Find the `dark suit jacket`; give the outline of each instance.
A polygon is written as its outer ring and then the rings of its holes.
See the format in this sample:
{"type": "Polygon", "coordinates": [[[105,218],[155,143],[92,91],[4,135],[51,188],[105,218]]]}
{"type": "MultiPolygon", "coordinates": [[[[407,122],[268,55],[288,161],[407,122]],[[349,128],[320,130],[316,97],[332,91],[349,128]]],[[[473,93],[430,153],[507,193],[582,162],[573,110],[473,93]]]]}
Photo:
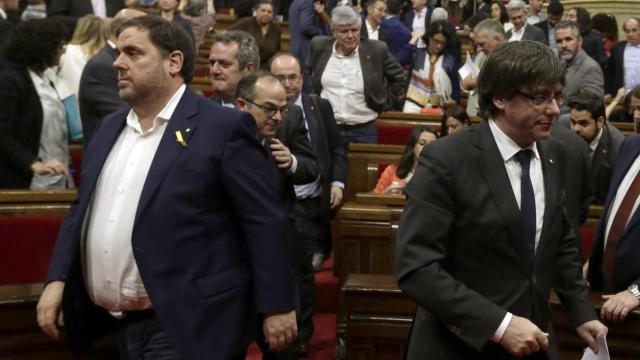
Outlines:
{"type": "Polygon", "coordinates": [[[606,54],[604,50],[604,44],[601,35],[593,31],[589,31],[589,32],[581,34],[583,39],[582,49],[603,68],[607,62],[607,58],[606,54]]]}
{"type": "MultiPolygon", "coordinates": [[[[276,179],[266,153],[256,138],[256,124],[249,115],[218,106],[187,89],[168,124],[151,165],[138,205],[131,242],[137,265],[158,318],[184,359],[232,358],[242,354],[250,342],[249,332],[255,328],[258,314],[293,310],[293,299],[289,288],[285,236],[285,215],[274,191],[276,179]],[[181,130],[188,145],[184,146],[175,140],[175,133],[181,130]]],[[[125,125],[128,108],[107,116],[85,153],[82,184],[68,216],[62,224],[46,281],[65,280],[63,307],[70,344],[76,349],[81,348],[99,334],[109,330],[114,321],[106,312],[91,302],[84,287],[81,257],[82,228],[103,164],[125,125]]]]}
{"type": "MultiPolygon", "coordinates": [[[[373,40],[361,39],[358,49],[359,58],[361,63],[364,86],[365,99],[368,107],[378,113],[388,110],[401,108],[401,102],[405,79],[402,68],[389,51],[385,43],[373,40]]],[[[311,42],[312,76],[314,93],[320,94],[322,89],[321,78],[325,68],[332,54],[335,41],[333,37],[317,36],[311,42]]]]}
{"type": "Polygon", "coordinates": [[[289,18],[290,42],[288,48],[288,52],[298,57],[303,67],[307,67],[310,49],[310,42],[312,38],[318,35],[322,35],[322,30],[319,24],[318,16],[313,7],[313,0],[294,0],[289,7],[289,18]]]}
{"type": "Polygon", "coordinates": [[[83,130],[84,139],[84,143],[88,144],[92,138],[100,120],[127,104],[119,97],[119,90],[117,82],[117,72],[112,65],[116,59],[116,52],[108,43],[95,55],[89,59],[82,72],[79,87],[79,106],[83,130]]]}
{"type": "Polygon", "coordinates": [[[603,132],[592,159],[591,174],[592,185],[594,190],[594,203],[599,204],[603,204],[606,200],[612,175],[618,156],[620,147],[625,138],[624,134],[619,131],[616,127],[607,122],[603,128],[603,132]]]}
{"type": "Polygon", "coordinates": [[[618,89],[624,86],[624,52],[627,42],[624,40],[613,45],[610,57],[605,68],[605,93],[614,96],[617,94],[618,89]]]}
{"type": "MultiPolygon", "coordinates": [[[[526,23],[524,33],[521,40],[527,40],[536,41],[548,45],[548,37],[545,37],[544,33],[539,27],[526,23]]],[[[512,29],[506,32],[506,38],[507,40],[511,38],[514,29],[512,29]]]]}
{"type": "MultiPolygon", "coordinates": [[[[90,0],[51,0],[47,2],[47,16],[53,16],[60,15],[74,17],[81,17],[85,15],[94,14],[93,6],[90,0]]],[[[105,0],[106,10],[106,15],[109,17],[113,17],[117,12],[125,7],[124,0],[105,0]]]]}
{"type": "Polygon", "coordinates": [[[624,290],[632,283],[640,284],[640,241],[640,208],[633,214],[619,242],[615,251],[614,275],[613,282],[608,289],[605,285],[602,275],[602,261],[604,249],[604,234],[609,217],[614,215],[610,213],[610,208],[620,184],[632,164],[640,154],[640,136],[636,135],[625,138],[620,150],[620,154],[613,173],[610,190],[604,206],[604,210],[595,233],[591,252],[588,279],[593,289],[597,291],[606,291],[619,292],[624,290]]]}
{"type": "Polygon", "coordinates": [[[563,193],[566,164],[563,145],[552,139],[537,143],[542,162],[545,191],[544,225],[533,264],[527,261],[523,244],[517,239],[522,233],[518,208],[503,161],[487,121],[453,136],[448,136],[426,146],[423,150],[414,176],[406,188],[407,201],[397,235],[396,272],[399,287],[418,304],[409,344],[408,359],[422,359],[429,353],[428,359],[513,359],[501,346],[489,341],[508,311],[515,315],[528,318],[545,332],[549,329],[551,309],[548,301],[552,287],[568,310],[570,323],[575,326],[596,318],[580,271],[581,261],[570,225],[564,213],[563,193]]]}
{"type": "Polygon", "coordinates": [[[43,112],[40,99],[26,67],[18,64],[8,63],[7,67],[0,72],[0,128],[0,188],[29,188],[33,174],[30,167],[33,162],[37,160],[43,119],[43,112]]]}
{"type": "Polygon", "coordinates": [[[411,37],[411,32],[401,21],[398,16],[393,16],[384,20],[383,21],[380,26],[380,31],[384,30],[385,36],[385,40],[391,52],[398,62],[403,66],[409,65],[412,63],[413,55],[417,46],[409,44],[411,37]]]}
{"type": "Polygon", "coordinates": [[[544,35],[545,39],[547,39],[547,43],[548,45],[549,37],[549,29],[548,20],[544,20],[533,25],[535,26],[542,30],[542,31],[544,35]]]}
{"type": "Polygon", "coordinates": [[[330,191],[332,182],[340,182],[346,185],[347,177],[347,159],[346,150],[336,124],[332,107],[328,100],[323,99],[316,95],[311,95],[303,94],[302,97],[303,108],[308,126],[313,150],[316,155],[322,178],[322,207],[321,212],[323,220],[330,221],[330,191]],[[318,110],[311,97],[315,96],[320,107],[318,110]]]}
{"type": "MultiPolygon", "coordinates": [[[[413,23],[415,16],[415,10],[411,9],[405,15],[403,19],[403,22],[406,27],[411,31],[413,31],[413,23]]],[[[434,7],[428,4],[425,19],[425,30],[428,29],[429,25],[430,25],[431,15],[434,9],[434,7]]]]}

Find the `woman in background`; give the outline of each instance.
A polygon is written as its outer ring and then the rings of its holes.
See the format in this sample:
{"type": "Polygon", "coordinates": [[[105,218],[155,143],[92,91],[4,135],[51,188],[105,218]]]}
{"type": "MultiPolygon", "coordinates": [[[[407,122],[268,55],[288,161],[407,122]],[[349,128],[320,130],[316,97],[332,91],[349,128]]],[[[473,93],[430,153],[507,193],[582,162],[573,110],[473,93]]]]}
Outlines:
{"type": "Polygon", "coordinates": [[[412,177],[420,154],[425,145],[436,140],[437,136],[430,126],[418,126],[412,132],[408,142],[405,147],[404,151],[398,164],[392,164],[386,167],[377,184],[373,192],[376,194],[399,194],[403,193],[405,185],[412,177]]]}
{"type": "Polygon", "coordinates": [[[599,33],[602,38],[605,53],[608,59],[611,54],[611,49],[614,44],[618,42],[618,24],[616,18],[613,14],[607,13],[598,13],[593,16],[592,20],[593,30],[599,33]]]}
{"type": "Polygon", "coordinates": [[[461,107],[457,105],[447,106],[442,118],[440,138],[447,135],[454,134],[471,125],[470,123],[470,119],[466,111],[461,107]]]}
{"type": "Polygon", "coordinates": [[[492,19],[499,21],[503,25],[505,33],[513,28],[513,24],[509,20],[508,14],[505,4],[500,0],[494,0],[491,5],[491,10],[490,14],[492,19]]]}

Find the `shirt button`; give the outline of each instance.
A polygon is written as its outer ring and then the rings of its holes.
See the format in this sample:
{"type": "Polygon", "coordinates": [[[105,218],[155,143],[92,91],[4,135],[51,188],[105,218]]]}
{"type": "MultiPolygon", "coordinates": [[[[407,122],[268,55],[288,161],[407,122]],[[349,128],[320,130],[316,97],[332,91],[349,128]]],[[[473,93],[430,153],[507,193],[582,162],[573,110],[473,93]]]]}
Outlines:
{"type": "Polygon", "coordinates": [[[125,191],[126,190],[122,187],[120,187],[116,190],[120,193],[124,193],[125,191]]]}
{"type": "Polygon", "coordinates": [[[107,279],[106,282],[107,284],[111,284],[112,283],[111,279],[107,279]]]}
{"type": "Polygon", "coordinates": [[[104,253],[107,254],[108,254],[108,250],[104,250],[104,253]]]}
{"type": "Polygon", "coordinates": [[[111,218],[113,219],[109,219],[110,224],[111,223],[114,223],[115,221],[115,219],[111,218]]]}

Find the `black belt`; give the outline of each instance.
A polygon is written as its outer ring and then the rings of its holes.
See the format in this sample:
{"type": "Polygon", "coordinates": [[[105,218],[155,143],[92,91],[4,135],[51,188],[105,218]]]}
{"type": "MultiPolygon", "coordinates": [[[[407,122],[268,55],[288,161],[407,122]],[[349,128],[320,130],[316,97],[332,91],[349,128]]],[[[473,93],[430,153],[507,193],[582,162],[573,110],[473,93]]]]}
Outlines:
{"type": "Polygon", "coordinates": [[[376,121],[375,119],[364,123],[356,124],[348,125],[350,124],[338,124],[337,127],[343,130],[351,130],[365,127],[374,123],[376,121]]]}

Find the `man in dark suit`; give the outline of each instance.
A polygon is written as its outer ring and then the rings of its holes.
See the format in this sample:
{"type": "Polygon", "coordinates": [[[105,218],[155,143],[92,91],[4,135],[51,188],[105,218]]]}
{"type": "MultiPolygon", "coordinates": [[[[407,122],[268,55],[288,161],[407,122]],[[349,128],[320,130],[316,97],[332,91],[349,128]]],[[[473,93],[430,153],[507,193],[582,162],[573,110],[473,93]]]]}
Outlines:
{"type": "Polygon", "coordinates": [[[123,9],[117,13],[110,25],[111,37],[101,50],[89,59],[82,71],[79,87],[79,96],[78,100],[83,131],[83,139],[85,144],[90,143],[101,119],[126,105],[118,94],[117,71],[112,67],[117,55],[115,48],[116,32],[123,23],[134,17],[146,15],[142,11],[131,9],[123,9]]]}
{"type": "Polygon", "coordinates": [[[594,193],[593,203],[602,204],[606,201],[612,174],[618,157],[620,147],[625,137],[617,128],[609,123],[606,119],[604,102],[601,96],[590,92],[583,92],[570,99],[568,106],[570,110],[571,129],[583,138],[590,148],[591,166],[591,172],[590,176],[594,193]]]}
{"type": "Polygon", "coordinates": [[[542,30],[549,46],[554,52],[558,52],[555,39],[555,26],[558,22],[562,20],[564,10],[564,6],[562,4],[559,0],[551,0],[547,8],[547,19],[534,25],[542,30]]]}
{"type": "Polygon", "coordinates": [[[507,8],[510,22],[515,26],[506,33],[506,37],[508,41],[513,41],[528,40],[540,42],[546,45],[548,44],[548,40],[541,29],[527,22],[527,13],[526,4],[521,0],[512,0],[507,4],[507,8]]]}
{"type": "Polygon", "coordinates": [[[59,15],[73,17],[81,17],[87,15],[95,15],[103,17],[112,17],[119,11],[125,7],[125,0],[102,0],[95,1],[96,4],[99,4],[98,9],[94,8],[94,1],[92,0],[52,0],[47,2],[47,17],[59,15]]]}
{"type": "Polygon", "coordinates": [[[640,304],[640,253],[638,240],[640,236],[640,212],[635,205],[640,192],[638,184],[640,165],[640,136],[635,135],[625,139],[620,149],[620,155],[614,170],[609,193],[604,205],[604,209],[595,234],[590,257],[588,271],[588,279],[593,289],[612,294],[603,296],[605,301],[601,310],[601,317],[613,321],[623,321],[631,310],[637,309],[640,304]]]}
{"type": "Polygon", "coordinates": [[[633,67],[638,56],[627,59],[624,56],[627,49],[632,53],[638,53],[640,48],[640,18],[632,17],[623,23],[623,30],[627,41],[621,41],[612,46],[611,55],[605,67],[605,93],[615,97],[619,88],[625,87],[628,92],[632,90],[635,86],[640,85],[640,79],[636,78],[626,78],[625,73],[625,67],[633,67]]]}
{"type": "MultiPolygon", "coordinates": [[[[295,229],[298,225],[294,214],[300,205],[297,201],[294,186],[311,182],[319,176],[317,165],[304,123],[301,109],[294,105],[287,105],[285,94],[285,89],[276,76],[266,71],[257,71],[246,76],[239,82],[237,90],[236,105],[239,110],[251,113],[256,121],[258,130],[257,135],[267,149],[274,166],[273,171],[277,174],[279,181],[276,191],[280,196],[288,219],[288,231],[289,259],[292,276],[292,282],[296,299],[296,309],[299,313],[299,297],[300,277],[304,268],[311,265],[304,262],[304,250],[301,242],[296,233],[295,229]]],[[[278,355],[268,351],[263,342],[259,341],[266,359],[298,359],[301,344],[298,340],[278,355]]]]}
{"type": "Polygon", "coordinates": [[[303,65],[308,63],[310,41],[314,37],[323,34],[319,21],[318,16],[313,6],[314,0],[294,0],[289,7],[289,18],[290,42],[288,47],[288,51],[299,59],[303,65]]]}
{"type": "Polygon", "coordinates": [[[270,69],[278,77],[285,87],[287,102],[302,108],[306,127],[309,131],[309,137],[320,168],[319,177],[308,183],[295,187],[299,205],[293,213],[296,223],[296,238],[304,245],[306,266],[302,266],[301,291],[301,311],[299,319],[299,336],[304,347],[313,334],[313,317],[315,298],[315,282],[313,270],[319,270],[325,258],[330,254],[332,245],[331,241],[330,222],[333,210],[337,209],[342,199],[347,176],[347,165],[346,152],[337,128],[330,103],[316,95],[310,95],[302,92],[304,78],[301,71],[301,65],[296,58],[288,54],[275,55],[270,64],[270,69]]]}
{"type": "Polygon", "coordinates": [[[536,42],[522,41],[501,44],[490,55],[479,76],[478,85],[482,107],[490,112],[489,120],[467,130],[425,146],[414,176],[406,188],[407,202],[399,227],[396,256],[396,272],[399,288],[418,303],[407,354],[409,359],[420,359],[428,355],[429,359],[511,359],[515,356],[531,355],[535,358],[559,358],[550,322],[549,298],[552,287],[568,310],[570,322],[593,349],[597,351],[595,336],[606,335],[607,328],[599,322],[589,301],[586,286],[580,270],[582,264],[572,231],[564,212],[564,183],[566,164],[563,146],[549,137],[553,118],[559,114],[558,101],[561,97],[564,66],[548,47],[536,42]]]}
{"type": "Polygon", "coordinates": [[[380,31],[385,33],[385,39],[391,52],[399,63],[403,66],[410,65],[413,59],[413,55],[416,49],[416,44],[421,36],[418,32],[413,32],[404,25],[399,17],[402,6],[402,0],[389,0],[387,3],[387,16],[380,25],[380,31]]]}
{"type": "Polygon", "coordinates": [[[243,359],[259,318],[264,322],[264,335],[273,350],[280,350],[296,338],[294,305],[289,280],[285,239],[285,215],[274,191],[276,179],[266,153],[256,138],[256,123],[249,115],[223,108],[193,93],[185,85],[193,76],[194,53],[189,34],[178,25],[152,15],[129,20],[118,32],[116,66],[121,97],[132,107],[110,115],[103,121],[85,155],[82,187],[68,217],[63,224],[54,250],[45,288],[37,307],[39,325],[50,336],[59,338],[59,326],[64,325],[72,349],[81,349],[101,334],[117,327],[122,358],[209,359],[213,356],[228,359],[243,359]]]}
{"type": "Polygon", "coordinates": [[[352,7],[340,6],[332,10],[332,21],[334,28],[334,37],[317,36],[311,41],[311,69],[313,84],[313,92],[320,95],[331,103],[338,126],[345,142],[377,143],[377,135],[375,121],[381,111],[400,108],[402,101],[405,80],[402,68],[390,52],[385,43],[360,38],[361,18],[352,7]]]}

